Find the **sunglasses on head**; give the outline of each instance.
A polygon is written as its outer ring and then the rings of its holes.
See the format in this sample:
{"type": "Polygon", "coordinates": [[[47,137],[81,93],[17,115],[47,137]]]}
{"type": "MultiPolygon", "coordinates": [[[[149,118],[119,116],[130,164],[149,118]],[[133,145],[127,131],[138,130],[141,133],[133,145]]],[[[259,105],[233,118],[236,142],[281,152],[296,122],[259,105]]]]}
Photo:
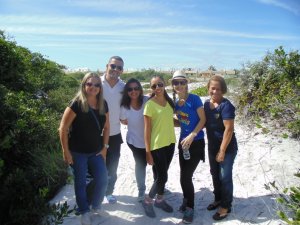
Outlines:
{"type": "Polygon", "coordinates": [[[110,68],[114,70],[123,71],[123,66],[118,66],[114,64],[110,64],[110,68]]]}
{"type": "Polygon", "coordinates": [[[180,85],[183,86],[187,84],[187,81],[185,80],[179,81],[173,80],[172,83],[172,85],[176,86],[180,85]]]}
{"type": "Polygon", "coordinates": [[[164,84],[162,83],[156,83],[158,84],[153,84],[151,87],[152,90],[155,90],[158,86],[160,88],[164,87],[164,84]]]}
{"type": "Polygon", "coordinates": [[[140,90],[140,87],[136,86],[135,87],[131,88],[133,87],[129,87],[127,90],[128,92],[132,92],[133,90],[138,91],[140,90]]]}
{"type": "Polygon", "coordinates": [[[101,87],[101,84],[100,83],[96,83],[94,84],[90,82],[88,82],[84,84],[89,87],[93,86],[99,88],[101,87]]]}

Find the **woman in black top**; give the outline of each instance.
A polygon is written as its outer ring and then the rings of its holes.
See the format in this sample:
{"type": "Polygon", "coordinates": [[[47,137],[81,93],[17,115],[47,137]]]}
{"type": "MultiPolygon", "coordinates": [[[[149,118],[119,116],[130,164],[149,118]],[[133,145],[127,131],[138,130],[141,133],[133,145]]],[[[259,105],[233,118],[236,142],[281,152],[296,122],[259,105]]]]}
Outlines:
{"type": "Polygon", "coordinates": [[[90,209],[95,214],[99,214],[101,206],[107,186],[107,172],[105,164],[105,159],[108,147],[109,133],[109,123],[108,108],[103,96],[101,80],[97,73],[87,73],[84,77],[81,83],[81,87],[79,91],[68,107],[66,108],[62,118],[59,130],[60,137],[63,153],[64,160],[67,164],[71,165],[74,171],[74,183],[76,199],[78,210],[81,215],[81,224],[86,225],[91,224],[90,209]],[[86,174],[88,169],[93,178],[93,190],[91,196],[87,196],[86,174]]]}

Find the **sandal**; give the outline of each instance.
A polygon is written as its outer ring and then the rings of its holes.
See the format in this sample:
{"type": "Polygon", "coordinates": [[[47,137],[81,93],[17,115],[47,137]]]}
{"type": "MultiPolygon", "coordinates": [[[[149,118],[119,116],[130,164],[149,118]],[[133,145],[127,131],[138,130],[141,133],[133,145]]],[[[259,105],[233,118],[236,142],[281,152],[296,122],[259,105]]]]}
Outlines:
{"type": "Polygon", "coordinates": [[[226,213],[221,215],[219,212],[216,212],[213,216],[212,218],[217,221],[225,219],[228,215],[230,212],[231,214],[231,208],[229,208],[226,213]]]}
{"type": "Polygon", "coordinates": [[[221,202],[219,200],[218,202],[214,202],[210,204],[207,206],[207,210],[212,211],[210,210],[214,210],[219,207],[219,206],[221,202]]]}
{"type": "Polygon", "coordinates": [[[228,213],[226,213],[222,215],[221,214],[217,212],[217,214],[216,212],[213,216],[213,219],[218,221],[221,220],[225,219],[228,215],[228,213]]]}

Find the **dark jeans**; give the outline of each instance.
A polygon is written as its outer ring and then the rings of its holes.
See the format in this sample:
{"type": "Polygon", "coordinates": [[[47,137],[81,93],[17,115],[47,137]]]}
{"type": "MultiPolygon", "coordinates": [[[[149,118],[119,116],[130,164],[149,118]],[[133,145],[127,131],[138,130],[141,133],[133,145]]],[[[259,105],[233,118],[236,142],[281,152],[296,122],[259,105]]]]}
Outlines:
{"type": "Polygon", "coordinates": [[[232,173],[233,165],[235,158],[237,154],[237,149],[233,150],[232,148],[230,151],[226,151],[225,157],[223,162],[219,163],[216,160],[216,153],[212,151],[209,150],[209,156],[210,170],[212,177],[214,189],[215,201],[221,201],[220,207],[224,208],[228,208],[227,209],[231,208],[231,204],[233,199],[233,186],[232,173]]]}
{"type": "Polygon", "coordinates": [[[149,193],[149,197],[153,199],[154,198],[156,194],[163,195],[164,191],[165,185],[168,179],[168,170],[173,157],[175,148],[175,144],[173,142],[171,145],[158,149],[151,151],[151,154],[153,158],[154,163],[153,168],[152,168],[156,178],[151,188],[149,193]]]}
{"type": "Polygon", "coordinates": [[[106,165],[108,172],[108,184],[106,192],[106,195],[111,195],[113,192],[114,188],[117,178],[117,170],[119,162],[121,145],[123,142],[121,134],[122,133],[115,135],[109,137],[109,147],[107,151],[106,161],[106,165]]]}
{"type": "Polygon", "coordinates": [[[146,170],[147,163],[146,158],[146,152],[145,148],[137,148],[132,145],[128,143],[127,143],[133,154],[133,155],[135,162],[135,173],[138,190],[139,192],[139,196],[143,196],[145,193],[146,188],[145,184],[146,170]]]}
{"type": "Polygon", "coordinates": [[[191,156],[189,160],[185,160],[183,157],[183,153],[181,145],[179,141],[178,149],[179,147],[179,152],[180,174],[180,181],[183,193],[183,197],[186,199],[187,203],[187,207],[194,208],[194,186],[192,180],[193,174],[199,163],[201,159],[202,160],[204,161],[204,155],[205,143],[204,139],[200,139],[200,140],[193,141],[191,145],[189,150],[190,152],[190,156],[191,156]]]}

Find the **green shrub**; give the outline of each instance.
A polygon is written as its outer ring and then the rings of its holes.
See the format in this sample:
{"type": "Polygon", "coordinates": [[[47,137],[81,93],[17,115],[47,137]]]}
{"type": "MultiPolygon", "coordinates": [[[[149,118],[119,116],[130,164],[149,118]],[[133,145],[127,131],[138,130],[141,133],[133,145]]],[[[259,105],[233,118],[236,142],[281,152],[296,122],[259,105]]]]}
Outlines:
{"type": "Polygon", "coordinates": [[[299,105],[300,99],[300,87],[299,83],[300,79],[300,55],[298,51],[291,51],[290,53],[286,53],[281,46],[272,53],[268,53],[262,61],[247,65],[241,72],[242,74],[242,85],[244,88],[241,92],[238,102],[238,107],[241,111],[248,108],[244,116],[251,117],[268,117],[273,120],[282,127],[287,129],[291,132],[292,136],[296,137],[300,135],[300,128],[299,124],[300,120],[300,109],[299,105]]]}
{"type": "Polygon", "coordinates": [[[207,87],[200,87],[198,88],[197,88],[191,91],[191,93],[195,94],[199,96],[207,96],[208,94],[207,87]]]}
{"type": "Polygon", "coordinates": [[[8,41],[2,32],[0,32],[0,103],[1,107],[0,114],[0,200],[0,224],[5,225],[41,224],[44,217],[51,211],[48,202],[65,183],[68,176],[65,164],[62,159],[62,155],[57,130],[63,109],[67,104],[70,99],[63,98],[56,90],[60,90],[65,95],[74,93],[74,89],[69,90],[69,86],[73,87],[79,83],[72,78],[66,78],[59,64],[46,59],[41,55],[37,53],[32,53],[25,48],[18,46],[12,41],[8,41]]]}
{"type": "Polygon", "coordinates": [[[169,79],[173,76],[170,74],[168,74],[156,71],[152,69],[148,69],[146,70],[133,72],[131,73],[126,73],[122,74],[121,78],[126,82],[128,79],[133,78],[134,78],[140,81],[141,82],[149,82],[150,84],[150,79],[155,75],[157,75],[162,76],[166,83],[168,83],[169,79]]]}
{"type": "MultiPolygon", "coordinates": [[[[272,190],[275,195],[277,196],[276,201],[280,204],[281,208],[277,211],[277,215],[284,221],[288,224],[295,225],[299,225],[300,223],[300,186],[293,186],[288,188],[284,188],[281,192],[277,186],[275,181],[272,181],[265,185],[266,189],[271,190],[272,190]]],[[[294,175],[298,178],[300,178],[300,171],[294,175]]]]}

